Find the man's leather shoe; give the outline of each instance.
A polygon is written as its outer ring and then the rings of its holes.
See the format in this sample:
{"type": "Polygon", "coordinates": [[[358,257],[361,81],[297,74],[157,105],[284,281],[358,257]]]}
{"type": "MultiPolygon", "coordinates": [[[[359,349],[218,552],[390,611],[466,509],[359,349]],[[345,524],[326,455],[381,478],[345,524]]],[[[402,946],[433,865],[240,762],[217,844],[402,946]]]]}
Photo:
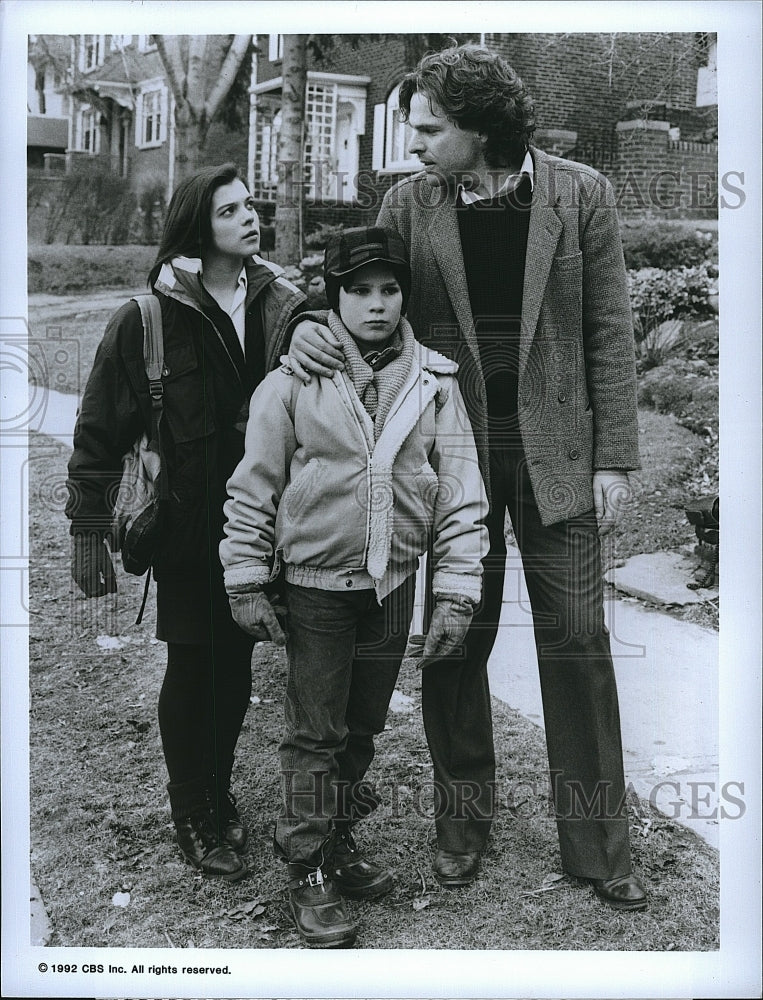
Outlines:
{"type": "Polygon", "coordinates": [[[342,832],[338,834],[333,853],[331,878],[342,895],[357,899],[371,899],[379,897],[391,890],[393,883],[391,873],[363,857],[349,832],[342,832]]]}
{"type": "Polygon", "coordinates": [[[433,871],[438,882],[443,886],[449,888],[463,887],[472,883],[475,879],[479,869],[480,851],[459,853],[442,850],[437,850],[433,864],[433,871]]]}
{"type": "Polygon", "coordinates": [[[218,878],[234,883],[248,874],[248,868],[228,844],[220,837],[214,815],[211,809],[205,808],[197,811],[187,818],[175,820],[178,846],[188,863],[208,877],[218,878]]]}
{"type": "Polygon", "coordinates": [[[331,879],[325,877],[321,869],[290,863],[288,867],[289,879],[289,902],[297,929],[303,941],[311,948],[338,948],[351,946],[356,939],[357,927],[350,918],[336,886],[331,879]]]}
{"type": "Polygon", "coordinates": [[[230,790],[226,794],[226,800],[222,805],[222,836],[225,842],[236,852],[243,852],[247,846],[248,836],[248,831],[238,812],[236,798],[230,790]]]}
{"type": "Polygon", "coordinates": [[[646,892],[639,879],[632,874],[606,880],[596,879],[589,879],[596,894],[606,903],[614,909],[636,911],[646,909],[648,904],[646,892]]]}

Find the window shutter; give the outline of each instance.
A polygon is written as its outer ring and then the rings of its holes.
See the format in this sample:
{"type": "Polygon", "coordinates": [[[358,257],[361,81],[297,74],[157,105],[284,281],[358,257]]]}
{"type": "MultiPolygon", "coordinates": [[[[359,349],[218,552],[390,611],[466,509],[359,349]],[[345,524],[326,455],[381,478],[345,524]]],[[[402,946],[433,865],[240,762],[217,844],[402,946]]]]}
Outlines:
{"type": "Polygon", "coordinates": [[[385,103],[381,103],[374,106],[373,129],[372,164],[372,169],[377,170],[383,169],[384,165],[384,151],[386,108],[385,103]]]}
{"type": "Polygon", "coordinates": [[[139,93],[136,100],[135,115],[135,145],[139,147],[142,145],[142,131],[143,125],[142,121],[143,117],[143,95],[139,93]]]}
{"type": "Polygon", "coordinates": [[[166,140],[168,133],[168,87],[162,87],[160,104],[161,110],[161,126],[159,134],[156,138],[163,142],[166,140]]]}

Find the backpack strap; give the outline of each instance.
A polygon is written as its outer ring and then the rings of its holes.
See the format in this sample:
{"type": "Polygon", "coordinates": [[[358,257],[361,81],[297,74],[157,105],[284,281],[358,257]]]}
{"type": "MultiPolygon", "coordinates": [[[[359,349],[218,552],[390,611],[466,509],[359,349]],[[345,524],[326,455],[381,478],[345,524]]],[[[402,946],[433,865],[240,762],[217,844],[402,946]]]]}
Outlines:
{"type": "Polygon", "coordinates": [[[168,487],[164,473],[165,465],[160,433],[163,411],[163,378],[165,374],[162,320],[160,302],[153,293],[133,296],[140,310],[144,334],[143,344],[145,369],[148,380],[152,409],[152,422],[150,447],[158,453],[160,460],[159,497],[162,501],[168,498],[168,487]]]}

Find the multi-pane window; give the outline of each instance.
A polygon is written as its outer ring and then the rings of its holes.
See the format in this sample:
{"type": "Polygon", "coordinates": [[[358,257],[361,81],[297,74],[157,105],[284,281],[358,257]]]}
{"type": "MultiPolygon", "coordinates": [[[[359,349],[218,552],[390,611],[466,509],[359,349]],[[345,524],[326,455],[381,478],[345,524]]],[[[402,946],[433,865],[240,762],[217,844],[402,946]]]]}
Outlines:
{"type": "Polygon", "coordinates": [[[100,152],[100,131],[99,120],[100,116],[98,112],[91,108],[85,108],[80,112],[79,131],[79,142],[77,148],[81,151],[92,154],[96,154],[100,152]]]}
{"type": "Polygon", "coordinates": [[[87,72],[103,64],[105,53],[105,35],[87,34],[80,35],[81,42],[80,49],[80,70],[87,72]]]}
{"type": "MultiPolygon", "coordinates": [[[[304,166],[303,174],[305,194],[309,199],[351,201],[356,189],[358,162],[358,136],[362,134],[365,117],[365,101],[367,78],[349,77],[307,79],[305,98],[305,125],[301,159],[304,166]]],[[[253,130],[252,171],[252,192],[256,199],[275,201],[278,178],[277,170],[278,138],[281,127],[281,99],[280,86],[257,93],[255,125],[253,130]]]]}
{"type": "Polygon", "coordinates": [[[309,82],[307,86],[306,103],[306,113],[307,125],[304,158],[308,197],[321,197],[331,193],[335,160],[333,156],[336,107],[336,87],[332,84],[324,84],[309,82]]]}
{"type": "Polygon", "coordinates": [[[150,86],[138,95],[136,111],[136,145],[140,147],[153,146],[160,144],[166,139],[167,129],[167,88],[163,86],[150,86]]]}
{"type": "Polygon", "coordinates": [[[111,51],[119,51],[129,46],[132,42],[133,35],[129,34],[111,35],[110,47],[111,51]]]}
{"type": "Polygon", "coordinates": [[[420,169],[420,164],[417,158],[409,153],[409,148],[413,133],[409,125],[401,119],[399,104],[399,87],[395,87],[386,103],[384,153],[383,168],[391,170],[398,170],[420,169]]]}
{"type": "Polygon", "coordinates": [[[269,46],[268,57],[271,62],[277,61],[283,59],[283,34],[269,34],[269,46]]]}

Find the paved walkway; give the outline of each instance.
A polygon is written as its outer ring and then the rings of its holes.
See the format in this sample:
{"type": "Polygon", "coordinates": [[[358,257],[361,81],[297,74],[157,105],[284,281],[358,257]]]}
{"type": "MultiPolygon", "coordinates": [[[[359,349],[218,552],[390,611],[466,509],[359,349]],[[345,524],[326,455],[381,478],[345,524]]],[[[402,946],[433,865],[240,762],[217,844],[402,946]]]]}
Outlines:
{"type": "MultiPolygon", "coordinates": [[[[610,634],[619,695],[626,778],[642,798],[649,799],[668,815],[689,827],[718,849],[718,823],[712,815],[718,804],[719,708],[718,673],[718,633],[675,618],[662,611],[613,597],[605,603],[605,615],[610,634]]],[[[543,717],[530,610],[517,548],[509,550],[500,637],[488,664],[492,693],[542,728],[543,717]]]]}

